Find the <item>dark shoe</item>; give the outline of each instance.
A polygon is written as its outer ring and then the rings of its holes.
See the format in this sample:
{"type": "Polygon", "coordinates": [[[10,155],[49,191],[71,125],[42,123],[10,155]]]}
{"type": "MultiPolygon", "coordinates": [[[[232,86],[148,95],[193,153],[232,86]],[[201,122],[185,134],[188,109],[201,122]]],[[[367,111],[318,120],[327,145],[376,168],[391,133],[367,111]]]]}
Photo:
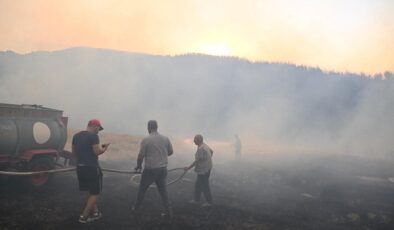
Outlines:
{"type": "Polygon", "coordinates": [[[198,204],[199,202],[193,199],[194,200],[191,200],[187,203],[192,204],[198,204]]]}
{"type": "Polygon", "coordinates": [[[173,217],[173,212],[172,208],[168,208],[170,209],[166,210],[166,212],[162,213],[161,216],[167,219],[172,219],[173,217]]]}
{"type": "Polygon", "coordinates": [[[98,220],[102,218],[102,213],[99,211],[95,212],[91,215],[90,219],[91,217],[94,221],[97,220],[98,220]]]}
{"type": "Polygon", "coordinates": [[[85,217],[81,215],[78,221],[79,222],[85,224],[85,223],[89,223],[94,221],[94,219],[90,217],[85,217]]]}
{"type": "Polygon", "coordinates": [[[138,224],[140,224],[141,220],[141,213],[140,209],[139,209],[134,206],[133,205],[131,209],[132,211],[132,219],[138,224]]]}
{"type": "Polygon", "coordinates": [[[210,203],[206,202],[202,204],[201,207],[210,207],[213,205],[210,203]]]}
{"type": "Polygon", "coordinates": [[[132,212],[135,213],[140,213],[141,211],[141,209],[136,207],[137,206],[132,206],[131,209],[132,212]]]}

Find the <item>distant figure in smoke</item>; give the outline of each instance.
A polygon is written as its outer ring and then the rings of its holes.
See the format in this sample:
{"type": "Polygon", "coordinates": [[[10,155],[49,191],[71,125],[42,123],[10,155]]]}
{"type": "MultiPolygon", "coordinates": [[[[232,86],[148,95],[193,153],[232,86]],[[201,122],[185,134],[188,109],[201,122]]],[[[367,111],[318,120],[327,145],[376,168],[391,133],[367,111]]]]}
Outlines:
{"type": "Polygon", "coordinates": [[[79,223],[87,223],[101,218],[102,215],[97,206],[97,201],[102,188],[102,175],[103,175],[98,162],[98,156],[104,153],[110,144],[105,144],[101,146],[98,144],[100,143],[98,134],[103,128],[99,120],[93,119],[88,122],[87,129],[74,135],[72,141],[72,151],[77,160],[77,173],[79,184],[79,189],[82,191],[88,191],[88,194],[85,207],[79,219],[79,223]]]}
{"type": "Polygon", "coordinates": [[[197,179],[195,183],[194,198],[190,203],[196,203],[200,202],[201,193],[203,193],[206,201],[202,206],[204,207],[208,207],[212,205],[212,198],[210,190],[209,179],[212,167],[212,161],[213,151],[208,145],[203,142],[203,136],[199,134],[194,137],[194,142],[197,146],[197,150],[195,154],[195,160],[189,167],[185,167],[184,170],[189,170],[194,167],[194,169],[197,174],[197,179]]]}
{"type": "Polygon", "coordinates": [[[154,181],[160,194],[165,211],[165,215],[168,217],[172,217],[172,210],[169,203],[167,189],[167,172],[168,156],[173,154],[172,144],[168,138],[158,133],[158,123],[154,120],[150,120],[147,127],[149,135],[143,139],[140,145],[140,149],[137,162],[136,170],[138,171],[142,169],[142,164],[145,158],[145,163],[141,178],[136,202],[134,207],[134,211],[138,212],[142,203],[145,194],[150,185],[151,185],[154,181]]]}
{"type": "Polygon", "coordinates": [[[235,137],[234,147],[235,153],[235,159],[237,159],[237,160],[241,158],[241,156],[242,146],[241,141],[238,135],[237,134],[233,137],[235,137]]]}

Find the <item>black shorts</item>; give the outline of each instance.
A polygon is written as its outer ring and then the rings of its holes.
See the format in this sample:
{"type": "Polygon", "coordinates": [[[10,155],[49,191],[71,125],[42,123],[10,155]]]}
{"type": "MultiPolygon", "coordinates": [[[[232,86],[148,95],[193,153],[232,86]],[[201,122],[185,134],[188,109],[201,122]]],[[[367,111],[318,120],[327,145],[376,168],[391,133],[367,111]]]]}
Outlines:
{"type": "Polygon", "coordinates": [[[100,194],[102,187],[102,177],[103,175],[101,170],[99,167],[91,166],[77,166],[77,174],[79,183],[79,187],[80,191],[88,191],[92,195],[96,195],[100,194]]]}

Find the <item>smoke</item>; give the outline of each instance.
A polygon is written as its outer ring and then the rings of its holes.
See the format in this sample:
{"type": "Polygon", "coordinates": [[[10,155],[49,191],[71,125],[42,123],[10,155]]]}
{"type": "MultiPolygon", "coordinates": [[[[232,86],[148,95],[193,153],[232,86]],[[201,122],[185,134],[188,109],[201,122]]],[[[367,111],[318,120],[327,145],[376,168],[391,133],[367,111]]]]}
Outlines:
{"type": "Polygon", "coordinates": [[[39,52],[23,55],[7,52],[0,53],[0,101],[5,103],[28,104],[38,104],[48,107],[64,110],[64,114],[69,117],[69,128],[80,129],[85,127],[88,120],[94,117],[101,119],[105,130],[109,132],[142,135],[146,134],[146,122],[151,119],[156,119],[159,123],[159,131],[169,136],[181,139],[191,138],[197,133],[203,134],[206,140],[226,152],[230,151],[234,135],[238,134],[242,141],[244,152],[256,154],[267,153],[315,152],[320,153],[347,153],[382,156],[393,153],[394,121],[394,81],[393,74],[389,72],[374,78],[360,74],[324,72],[319,69],[287,64],[258,62],[254,63],[237,58],[217,57],[195,54],[171,57],[119,52],[108,50],[81,48],[76,48],[55,52],[39,52]]]}
{"type": "MultiPolygon", "coordinates": [[[[194,135],[198,133],[204,135],[204,141],[214,150],[212,175],[210,181],[214,201],[220,208],[237,207],[234,215],[239,216],[238,210],[247,210],[247,217],[241,221],[243,227],[253,227],[245,224],[254,221],[261,223],[281,223],[279,229],[297,226],[304,229],[313,228],[354,228],[392,225],[393,156],[394,118],[394,75],[389,72],[372,77],[360,74],[325,72],[315,68],[276,63],[254,63],[237,58],[215,57],[203,55],[165,56],[154,56],[95,49],[77,48],[54,52],[40,52],[24,55],[7,52],[0,53],[0,102],[22,104],[36,104],[63,110],[65,115],[69,117],[69,136],[66,149],[70,149],[72,135],[79,130],[84,129],[88,120],[94,117],[101,120],[105,130],[100,135],[101,143],[111,143],[107,152],[100,156],[101,167],[122,170],[131,170],[135,167],[140,141],[147,133],[147,121],[154,118],[159,124],[159,132],[170,137],[175,153],[169,159],[169,169],[187,166],[193,161],[196,148],[193,142],[194,135]],[[234,159],[234,138],[236,134],[240,136],[243,157],[234,159]],[[254,220],[250,214],[261,214],[263,218],[254,220]]],[[[103,192],[103,202],[109,203],[103,206],[121,208],[125,198],[137,190],[131,187],[129,178],[105,172],[104,186],[110,193],[103,192]],[[104,195],[117,193],[116,197],[104,195]]],[[[168,187],[170,196],[178,215],[185,216],[183,209],[193,210],[191,222],[195,220],[197,208],[185,206],[186,199],[191,198],[195,173],[187,173],[182,180],[168,187]]],[[[150,209],[159,198],[156,194],[147,192],[150,201],[144,204],[150,209]]],[[[168,173],[168,181],[178,177],[183,170],[168,173]]],[[[60,177],[57,181],[71,181],[60,177]]]]}

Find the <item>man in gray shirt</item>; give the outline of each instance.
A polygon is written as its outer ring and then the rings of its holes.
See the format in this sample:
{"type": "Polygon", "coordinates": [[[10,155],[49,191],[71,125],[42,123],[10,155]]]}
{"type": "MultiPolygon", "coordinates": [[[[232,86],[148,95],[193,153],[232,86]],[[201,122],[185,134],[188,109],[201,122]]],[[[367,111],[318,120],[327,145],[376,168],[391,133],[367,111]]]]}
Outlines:
{"type": "Polygon", "coordinates": [[[154,120],[150,120],[148,123],[148,130],[149,136],[145,137],[142,141],[140,145],[140,149],[137,162],[136,170],[138,171],[142,169],[142,164],[145,158],[145,162],[144,169],[142,174],[136,201],[134,208],[135,211],[138,211],[142,203],[145,194],[150,185],[151,185],[154,181],[156,185],[159,192],[165,209],[165,213],[168,217],[172,217],[172,211],[169,203],[167,189],[166,185],[168,157],[173,154],[173,150],[172,145],[169,139],[165,136],[161,135],[157,132],[158,126],[157,122],[154,120]]]}
{"type": "Polygon", "coordinates": [[[183,169],[188,170],[194,167],[194,169],[197,174],[197,179],[195,185],[194,198],[190,203],[197,203],[200,201],[201,193],[203,193],[206,201],[202,206],[204,207],[208,207],[212,205],[212,198],[210,190],[209,179],[212,167],[212,161],[213,151],[208,145],[203,142],[203,136],[199,134],[194,137],[194,143],[198,146],[195,155],[195,161],[188,167],[186,167],[183,169]]]}

